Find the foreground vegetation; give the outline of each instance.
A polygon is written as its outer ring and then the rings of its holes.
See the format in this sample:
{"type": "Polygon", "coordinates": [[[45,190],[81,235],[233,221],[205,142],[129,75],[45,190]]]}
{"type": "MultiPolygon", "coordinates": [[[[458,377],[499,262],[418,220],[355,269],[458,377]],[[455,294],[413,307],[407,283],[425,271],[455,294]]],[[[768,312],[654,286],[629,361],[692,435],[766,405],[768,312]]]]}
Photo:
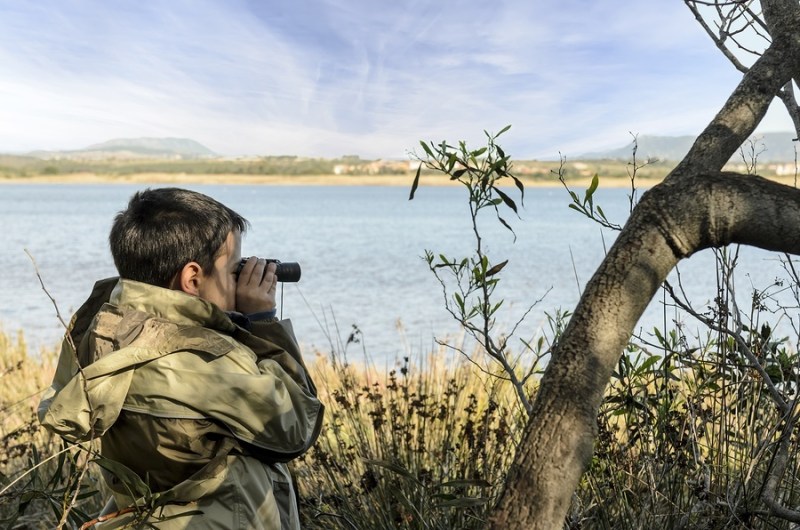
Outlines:
{"type": "MultiPolygon", "coordinates": [[[[575,496],[568,528],[792,528],[790,523],[771,516],[760,496],[769,485],[770,473],[785,422],[754,366],[735,360],[744,348],[754,353],[779,395],[794,396],[800,377],[796,343],[773,335],[765,317],[771,291],[766,289],[753,299],[752,322],[741,335],[743,345],[722,330],[699,338],[686,336],[681,325],[667,331],[655,330],[631,345],[620,363],[598,419],[600,437],[592,464],[575,496]]],[[[314,448],[292,466],[298,479],[304,528],[411,529],[483,528],[493,501],[502,485],[527,418],[511,384],[466,362],[447,362],[441,351],[414,362],[406,358],[384,373],[369,365],[347,364],[340,353],[318,354],[311,366],[327,409],[324,433],[314,448]]],[[[66,447],[46,434],[35,421],[35,407],[52,374],[53,352],[28,352],[21,334],[15,337],[0,333],[0,441],[0,528],[78,527],[99,511],[104,495],[88,450],[66,447]]],[[[788,506],[800,503],[796,437],[793,433],[781,498],[788,506]]],[[[730,293],[722,286],[720,302],[730,293]]]]}

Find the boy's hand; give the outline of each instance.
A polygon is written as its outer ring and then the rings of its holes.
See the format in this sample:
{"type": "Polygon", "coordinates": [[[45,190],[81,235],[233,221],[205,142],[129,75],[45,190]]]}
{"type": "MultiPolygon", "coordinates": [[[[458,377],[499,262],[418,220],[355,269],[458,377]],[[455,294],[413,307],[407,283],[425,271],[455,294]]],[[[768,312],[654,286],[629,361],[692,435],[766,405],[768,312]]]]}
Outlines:
{"type": "Polygon", "coordinates": [[[275,274],[276,266],[274,262],[267,263],[263,258],[250,257],[245,264],[240,272],[236,288],[236,310],[244,314],[250,314],[273,310],[276,306],[275,294],[276,292],[277,278],[275,274]]]}

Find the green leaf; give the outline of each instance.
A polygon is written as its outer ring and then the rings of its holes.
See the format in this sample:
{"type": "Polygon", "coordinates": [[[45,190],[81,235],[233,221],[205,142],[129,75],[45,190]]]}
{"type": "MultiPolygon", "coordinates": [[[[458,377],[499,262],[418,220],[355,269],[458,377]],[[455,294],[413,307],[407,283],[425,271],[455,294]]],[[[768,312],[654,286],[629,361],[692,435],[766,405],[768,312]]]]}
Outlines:
{"type": "Polygon", "coordinates": [[[516,239],[516,235],[513,230],[511,226],[502,218],[498,216],[498,220],[510,231],[514,234],[514,239],[516,239]]]}
{"type": "Polygon", "coordinates": [[[83,492],[78,494],[76,497],[77,500],[82,500],[93,496],[100,493],[98,490],[90,488],[89,486],[80,486],[83,492]]]}
{"type": "Polygon", "coordinates": [[[26,490],[19,496],[18,512],[23,513],[29,504],[34,500],[38,498],[45,498],[45,495],[35,490],[26,490]]]}
{"type": "Polygon", "coordinates": [[[448,157],[447,166],[447,172],[450,173],[452,172],[455,165],[458,160],[457,157],[458,156],[454,153],[450,153],[448,157]]]}
{"type": "Polygon", "coordinates": [[[488,503],[489,499],[484,497],[465,497],[451,500],[446,500],[436,504],[435,506],[441,508],[447,507],[456,508],[462,508],[480,506],[488,503]]]}
{"type": "Polygon", "coordinates": [[[462,297],[459,293],[454,293],[454,298],[461,312],[464,312],[464,301],[462,297]]]}
{"type": "Polygon", "coordinates": [[[765,370],[766,373],[772,381],[774,383],[781,383],[784,379],[783,372],[779,366],[775,364],[770,364],[772,365],[767,366],[765,370]]]}
{"type": "Polygon", "coordinates": [[[508,261],[509,260],[505,260],[505,261],[493,266],[486,272],[485,276],[491,276],[499,272],[507,265],[508,261]]]}
{"type": "Polygon", "coordinates": [[[150,488],[144,482],[141,477],[129,468],[118,462],[98,455],[94,460],[95,463],[119,479],[122,484],[128,491],[130,496],[134,498],[149,497],[151,494],[150,488]]]}
{"type": "Polygon", "coordinates": [[[421,172],[422,164],[420,163],[416,172],[415,178],[414,178],[411,189],[409,197],[409,200],[413,200],[414,196],[419,184],[419,181],[421,172]]]}
{"type": "Polygon", "coordinates": [[[498,309],[502,306],[504,301],[502,299],[501,301],[497,303],[491,308],[489,312],[489,316],[491,316],[495,313],[496,313],[498,309]]]}
{"type": "Polygon", "coordinates": [[[500,197],[506,205],[510,208],[516,213],[518,213],[517,207],[515,203],[508,195],[503,192],[498,188],[493,186],[492,188],[500,197]]]}
{"type": "Polygon", "coordinates": [[[636,371],[639,373],[644,373],[661,359],[661,357],[657,355],[652,355],[641,364],[636,371]]]}
{"type": "Polygon", "coordinates": [[[597,173],[595,173],[589,187],[586,191],[585,195],[587,198],[591,197],[598,187],[599,183],[599,177],[597,173]]]}
{"type": "MultiPolygon", "coordinates": [[[[45,489],[52,488],[56,485],[61,482],[67,456],[67,452],[62,452],[59,457],[56,465],[54,474],[48,482],[45,489]]],[[[35,451],[35,445],[34,448],[35,451]]]]}
{"type": "Polygon", "coordinates": [[[460,498],[456,495],[451,493],[436,493],[432,495],[431,496],[432,499],[440,499],[450,501],[450,500],[454,500],[460,498]]]}
{"type": "Polygon", "coordinates": [[[664,347],[668,346],[659,328],[655,327],[653,329],[656,337],[660,345],[664,347]]]}
{"type": "Polygon", "coordinates": [[[510,176],[513,180],[516,186],[520,191],[521,197],[521,202],[524,206],[524,186],[520,179],[519,179],[515,176],[511,174],[507,175],[510,176]]]}
{"type": "Polygon", "coordinates": [[[432,151],[428,145],[424,141],[420,141],[420,143],[422,147],[426,153],[430,158],[434,158],[434,155],[432,151]]]}
{"type": "Polygon", "coordinates": [[[570,190],[568,190],[569,194],[571,197],[574,203],[580,203],[580,201],[576,193],[570,190]]]}
{"type": "Polygon", "coordinates": [[[375,465],[386,469],[421,486],[422,485],[416,477],[403,467],[388,461],[380,460],[364,459],[364,462],[369,465],[375,465]]]}
{"type": "Polygon", "coordinates": [[[483,479],[457,479],[449,481],[434,485],[435,488],[454,487],[460,488],[467,487],[491,487],[491,483],[483,479]]]}
{"type": "Polygon", "coordinates": [[[470,153],[470,157],[475,158],[480,156],[486,152],[487,148],[486,147],[482,147],[482,148],[475,150],[470,153]]]}
{"type": "Polygon", "coordinates": [[[499,132],[495,135],[495,138],[499,137],[501,135],[506,132],[510,129],[512,125],[510,124],[506,126],[499,132]]]}

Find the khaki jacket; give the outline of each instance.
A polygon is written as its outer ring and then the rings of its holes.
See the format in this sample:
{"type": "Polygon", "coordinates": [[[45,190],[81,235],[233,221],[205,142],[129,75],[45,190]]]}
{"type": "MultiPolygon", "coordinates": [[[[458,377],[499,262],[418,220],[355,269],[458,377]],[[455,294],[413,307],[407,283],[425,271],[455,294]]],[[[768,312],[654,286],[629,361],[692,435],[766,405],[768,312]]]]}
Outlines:
{"type": "Polygon", "coordinates": [[[252,331],[245,331],[214,305],[184,293],[127,280],[108,279],[97,283],[94,292],[73,318],[63,344],[54,380],[39,406],[39,420],[48,429],[75,443],[99,438],[103,457],[113,462],[104,465],[104,476],[115,497],[104,512],[142,504],[155,492],[157,510],[149,514],[134,513],[112,519],[97,528],[114,528],[144,520],[162,529],[300,529],[292,481],[285,463],[309,450],[319,434],[323,412],[313,384],[308,375],[288,321],[254,323],[252,331]],[[121,472],[114,462],[125,465],[121,472]]]}

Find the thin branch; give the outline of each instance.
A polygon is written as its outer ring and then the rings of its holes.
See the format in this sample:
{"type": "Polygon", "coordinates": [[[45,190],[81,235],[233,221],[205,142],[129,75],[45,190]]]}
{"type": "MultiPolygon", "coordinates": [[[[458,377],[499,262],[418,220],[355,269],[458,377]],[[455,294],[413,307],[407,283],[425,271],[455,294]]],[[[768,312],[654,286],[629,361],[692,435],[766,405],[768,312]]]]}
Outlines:
{"type": "MultiPolygon", "coordinates": [[[[34,257],[27,249],[24,249],[25,254],[28,256],[32,263],[38,280],[40,284],[41,288],[50,300],[55,310],[58,319],[64,329],[68,331],[69,327],[67,323],[62,316],[57,303],[54,297],[50,293],[46,287],[43,280],[34,257]]],[[[67,332],[68,339],[74,350],[74,345],[71,338],[67,332]]]]}
{"type": "Polygon", "coordinates": [[[500,380],[506,381],[510,381],[510,378],[499,375],[495,373],[490,372],[474,360],[471,355],[470,355],[462,349],[458,347],[452,345],[442,340],[438,339],[434,339],[436,343],[440,346],[450,349],[462,355],[466,360],[472,364],[477,368],[483,373],[490,376],[494,377],[500,380]]]}
{"type": "MultiPolygon", "coordinates": [[[[89,415],[90,443],[94,438],[94,425],[95,410],[89,398],[88,383],[78,355],[77,348],[72,337],[70,328],[62,316],[55,299],[50,293],[46,287],[35,260],[32,254],[26,248],[24,251],[31,261],[40,284],[40,286],[52,303],[59,321],[65,329],[65,339],[69,345],[78,371],[81,377],[82,388],[87,398],[86,400],[89,410],[89,415]]],[[[89,459],[87,459],[81,464],[74,491],[68,503],[63,505],[63,511],[57,527],[59,530],[67,524],[68,517],[71,510],[75,505],[81,489],[80,485],[88,469],[89,459]]]]}
{"type": "Polygon", "coordinates": [[[120,516],[130,513],[137,512],[136,507],[130,507],[111,513],[101,516],[95,518],[84,523],[80,528],[80,530],[87,530],[96,524],[111,520],[120,516]]]}
{"type": "Polygon", "coordinates": [[[533,302],[517,321],[513,326],[507,337],[509,339],[513,336],[518,328],[527,317],[530,312],[543,301],[546,296],[552,291],[553,287],[551,285],[546,291],[540,298],[533,302]]]}
{"type": "Polygon", "coordinates": [[[719,36],[709,27],[704,18],[697,8],[696,4],[712,5],[704,2],[700,2],[689,0],[685,0],[685,3],[692,12],[700,25],[714,42],[716,46],[723,54],[734,66],[738,70],[743,73],[747,72],[748,68],[741,62],[725,44],[725,39],[719,36]]]}

